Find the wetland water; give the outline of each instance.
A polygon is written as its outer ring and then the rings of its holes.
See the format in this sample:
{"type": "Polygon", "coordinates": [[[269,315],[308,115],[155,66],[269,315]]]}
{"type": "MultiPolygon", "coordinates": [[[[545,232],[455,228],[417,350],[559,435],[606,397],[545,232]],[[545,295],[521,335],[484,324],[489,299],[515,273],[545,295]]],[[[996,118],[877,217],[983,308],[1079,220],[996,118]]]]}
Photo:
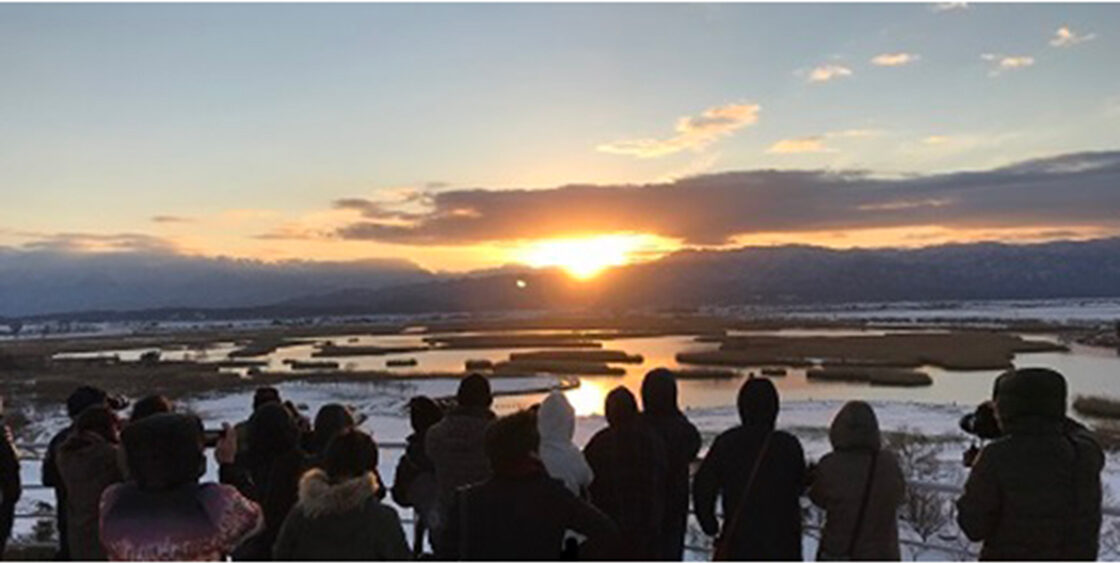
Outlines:
{"type": "MultiPolygon", "coordinates": [[[[387,370],[403,374],[433,372],[462,372],[466,360],[483,359],[495,362],[507,360],[511,353],[533,351],[537,348],[437,349],[380,356],[354,356],[338,358],[315,358],[311,355],[319,346],[329,342],[341,346],[376,346],[383,347],[424,346],[424,337],[440,336],[435,334],[355,335],[309,338],[307,343],[283,347],[269,354],[251,359],[268,361],[265,371],[286,371],[291,369],[284,360],[336,360],[342,370],[387,370]],[[415,358],[416,366],[387,368],[386,361],[415,358]]],[[[1000,370],[951,371],[931,366],[920,368],[932,377],[933,384],[926,387],[880,387],[857,383],[813,381],[806,378],[806,368],[788,367],[786,376],[772,377],[785,400],[830,400],[911,401],[929,403],[973,405],[989,396],[993,379],[1000,370]]],[[[638,396],[643,375],[654,367],[697,368],[678,364],[675,357],[678,352],[714,350],[719,344],[699,342],[691,335],[604,339],[603,348],[641,355],[644,360],[639,364],[611,364],[626,371],[622,376],[579,376],[581,386],[566,392],[580,415],[601,414],[606,393],[618,385],[625,385],[638,396]]],[[[1014,359],[1014,365],[1051,367],[1066,375],[1070,388],[1070,400],[1080,394],[1120,396],[1120,356],[1112,350],[1073,345],[1070,352],[1054,352],[1019,354],[1014,359]]],[[[707,408],[733,405],[743,376],[760,368],[731,368],[742,376],[731,379],[680,381],[680,400],[685,408],[707,408]]],[[[161,350],[163,360],[222,361],[237,347],[233,342],[219,344],[203,350],[161,350]]],[[[815,336],[882,335],[881,331],[839,330],[827,329],[738,332],[730,334],[766,334],[790,336],[815,336]]],[[[539,394],[500,398],[497,407],[503,410],[524,406],[540,400],[539,394]]],[[[121,360],[136,360],[151,347],[123,350],[108,350],[71,356],[117,355],[121,360]]],[[[544,334],[550,331],[517,331],[502,334],[544,334]]],[[[1051,339],[1045,336],[1032,335],[1029,339],[1051,339]]]]}

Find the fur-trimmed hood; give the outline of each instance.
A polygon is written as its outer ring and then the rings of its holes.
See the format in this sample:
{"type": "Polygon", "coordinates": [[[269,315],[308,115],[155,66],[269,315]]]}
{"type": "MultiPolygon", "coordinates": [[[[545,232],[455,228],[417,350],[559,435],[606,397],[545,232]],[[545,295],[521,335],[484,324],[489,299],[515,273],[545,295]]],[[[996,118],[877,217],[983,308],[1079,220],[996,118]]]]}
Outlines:
{"type": "Polygon", "coordinates": [[[299,505],[306,516],[311,518],[342,513],[361,508],[370,499],[376,499],[381,485],[371,471],[360,477],[353,478],[337,483],[331,483],[326,473],[320,469],[312,469],[304,474],[299,484],[299,505]]]}

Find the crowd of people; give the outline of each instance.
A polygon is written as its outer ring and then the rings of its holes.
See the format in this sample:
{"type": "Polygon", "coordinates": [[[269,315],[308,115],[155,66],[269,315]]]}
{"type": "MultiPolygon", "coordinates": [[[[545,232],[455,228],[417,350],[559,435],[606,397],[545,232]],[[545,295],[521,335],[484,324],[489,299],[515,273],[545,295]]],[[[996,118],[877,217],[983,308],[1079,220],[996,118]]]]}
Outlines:
{"type": "MultiPolygon", "coordinates": [[[[641,402],[624,386],[609,392],[605,404],[606,425],[581,449],[574,442],[576,412],[561,392],[552,392],[537,406],[500,417],[493,412],[489,380],[478,374],[463,377],[450,410],[428,397],[415,397],[408,406],[412,432],[388,487],[378,472],[379,448],[350,408],[334,403],[321,408],[312,423],[270,386],[256,390],[248,420],[208,433],[197,416],[178,411],[168,399],[154,395],[136,402],[126,422],[117,415],[125,403],[93,386],[77,388],[66,403],[71,424],[52,439],[42,466],[43,484],[55,488],[60,560],[397,560],[431,558],[446,560],[682,560],[690,505],[703,532],[714,539],[714,560],[802,560],[802,495],[825,511],[817,560],[899,560],[898,510],[907,488],[897,455],[885,448],[874,409],[863,401],[848,401],[835,416],[828,432],[832,450],[816,463],[807,463],[799,438],[776,427],[781,401],[769,379],[748,377],[736,398],[741,423],[719,434],[697,465],[702,436],[679,407],[675,374],[662,368],[648,372],[641,386],[641,402]],[[396,509],[385,501],[387,495],[416,515],[411,546],[396,509]],[[210,445],[220,482],[203,482],[210,445]]],[[[1066,416],[1066,380],[1049,369],[1018,369],[997,377],[988,411],[994,415],[993,439],[969,463],[971,471],[956,508],[959,526],[970,539],[983,543],[981,559],[1093,560],[1098,554],[1104,456],[1091,431],[1066,416]]],[[[3,539],[7,540],[19,491],[19,470],[9,434],[0,449],[3,539]]]]}

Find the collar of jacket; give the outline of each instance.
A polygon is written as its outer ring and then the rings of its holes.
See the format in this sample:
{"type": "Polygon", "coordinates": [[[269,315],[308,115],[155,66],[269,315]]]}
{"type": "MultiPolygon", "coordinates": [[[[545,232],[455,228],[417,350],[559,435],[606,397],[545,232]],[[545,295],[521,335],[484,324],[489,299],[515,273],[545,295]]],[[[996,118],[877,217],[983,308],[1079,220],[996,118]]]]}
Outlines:
{"type": "Polygon", "coordinates": [[[311,518],[342,513],[359,508],[371,498],[375,498],[380,486],[372,472],[336,483],[331,483],[326,473],[320,469],[311,469],[301,478],[299,489],[299,504],[304,514],[311,518]]]}

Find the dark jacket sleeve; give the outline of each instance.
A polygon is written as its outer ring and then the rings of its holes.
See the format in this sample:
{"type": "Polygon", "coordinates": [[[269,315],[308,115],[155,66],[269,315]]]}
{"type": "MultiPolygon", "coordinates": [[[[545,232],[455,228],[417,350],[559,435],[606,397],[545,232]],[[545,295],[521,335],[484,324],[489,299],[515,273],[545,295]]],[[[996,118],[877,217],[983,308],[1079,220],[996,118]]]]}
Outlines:
{"type": "Polygon", "coordinates": [[[286,517],[280,529],[273,547],[273,559],[279,561],[294,561],[302,523],[302,515],[296,510],[292,510],[290,514],[286,517]]]}
{"type": "Polygon", "coordinates": [[[10,430],[5,424],[2,428],[3,436],[0,440],[0,478],[2,482],[0,486],[0,496],[4,505],[14,505],[20,498],[22,489],[21,485],[19,461],[12,440],[10,430]]]}
{"type": "Polygon", "coordinates": [[[447,561],[458,561],[465,555],[460,552],[460,538],[462,525],[461,517],[463,497],[468,493],[457,491],[454,495],[446,515],[446,521],[438,542],[433,542],[437,559],[447,561]]]}
{"type": "Polygon", "coordinates": [[[257,499],[250,473],[242,464],[234,463],[222,463],[219,467],[219,482],[223,484],[230,485],[234,487],[243,495],[251,499],[257,499]]]}
{"type": "Polygon", "coordinates": [[[989,449],[984,449],[977,458],[965,484],[963,495],[957,500],[958,524],[971,541],[982,541],[990,537],[996,526],[1000,510],[1000,498],[999,487],[995,474],[995,467],[989,449]]]}
{"type": "Polygon", "coordinates": [[[620,547],[620,532],[616,524],[605,514],[594,506],[570,493],[567,489],[563,489],[564,496],[563,503],[565,507],[566,521],[566,527],[588,537],[586,548],[592,551],[590,559],[610,560],[619,555],[620,547]]]}
{"type": "Polygon", "coordinates": [[[697,427],[686,420],[687,424],[686,426],[687,430],[685,444],[685,450],[690,463],[695,460],[699,452],[701,445],[701,437],[697,427]]]}
{"type": "Polygon", "coordinates": [[[380,541],[378,543],[383,546],[384,551],[376,555],[383,561],[400,561],[412,559],[412,553],[406,538],[399,516],[395,510],[387,506],[382,506],[383,509],[379,513],[374,533],[378,534],[380,541]]]}
{"type": "Polygon", "coordinates": [[[693,482],[693,488],[694,506],[697,520],[702,530],[709,536],[716,536],[719,531],[719,523],[715,515],[715,507],[719,486],[719,468],[723,448],[721,439],[717,438],[695,474],[693,482]]]}
{"type": "Polygon", "coordinates": [[[67,433],[67,430],[62,430],[53,437],[50,441],[43,459],[41,469],[41,481],[44,486],[55,488],[63,488],[63,483],[58,469],[57,460],[57,450],[63,439],[67,433]]]}

